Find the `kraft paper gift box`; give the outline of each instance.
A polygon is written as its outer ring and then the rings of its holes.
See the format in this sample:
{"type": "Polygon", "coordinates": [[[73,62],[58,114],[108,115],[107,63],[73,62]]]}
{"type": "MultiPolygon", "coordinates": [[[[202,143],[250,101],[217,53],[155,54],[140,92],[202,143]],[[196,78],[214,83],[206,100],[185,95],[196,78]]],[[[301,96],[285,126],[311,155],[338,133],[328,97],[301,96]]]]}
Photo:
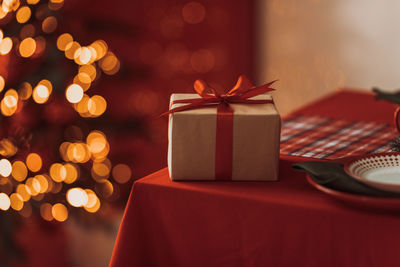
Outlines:
{"type": "MultiPolygon", "coordinates": [[[[231,160],[231,177],[224,179],[227,177],[216,177],[216,156],[217,106],[203,107],[171,113],[169,117],[169,127],[168,164],[170,179],[175,180],[223,180],[246,181],[274,181],[278,179],[278,167],[281,123],[280,116],[274,105],[270,94],[262,94],[248,99],[254,100],[268,100],[272,102],[263,104],[231,103],[229,105],[233,110],[233,123],[231,160]]],[[[195,94],[171,94],[170,110],[187,104],[174,102],[185,99],[196,99],[201,97],[195,94]]]]}

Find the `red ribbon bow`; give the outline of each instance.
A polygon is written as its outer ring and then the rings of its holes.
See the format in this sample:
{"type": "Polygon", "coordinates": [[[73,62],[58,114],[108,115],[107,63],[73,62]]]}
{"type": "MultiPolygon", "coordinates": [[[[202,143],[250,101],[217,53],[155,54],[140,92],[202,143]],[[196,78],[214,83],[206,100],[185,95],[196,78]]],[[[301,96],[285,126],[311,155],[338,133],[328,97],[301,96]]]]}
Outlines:
{"type": "Polygon", "coordinates": [[[240,75],[236,84],[230,91],[225,94],[219,94],[217,91],[202,80],[196,80],[194,84],[194,88],[197,94],[201,95],[201,98],[189,99],[176,100],[171,104],[182,103],[188,103],[188,105],[177,107],[169,110],[161,115],[161,116],[176,112],[200,108],[202,107],[219,106],[224,107],[228,111],[233,113],[233,110],[228,103],[262,104],[273,103],[273,100],[253,100],[249,98],[271,91],[276,89],[268,87],[273,84],[276,80],[259,87],[255,87],[245,75],[240,75]]]}
{"type": "Polygon", "coordinates": [[[219,94],[217,91],[202,80],[196,80],[194,84],[194,89],[202,98],[176,100],[171,104],[182,103],[186,103],[189,105],[180,106],[172,109],[162,114],[162,116],[176,112],[195,109],[205,107],[217,106],[216,148],[215,161],[215,180],[231,180],[232,178],[233,135],[233,108],[228,104],[233,103],[256,104],[262,104],[273,103],[273,100],[260,100],[248,99],[250,98],[276,89],[268,87],[276,81],[273,81],[259,87],[255,87],[246,76],[241,75],[233,88],[225,94],[219,94]]]}

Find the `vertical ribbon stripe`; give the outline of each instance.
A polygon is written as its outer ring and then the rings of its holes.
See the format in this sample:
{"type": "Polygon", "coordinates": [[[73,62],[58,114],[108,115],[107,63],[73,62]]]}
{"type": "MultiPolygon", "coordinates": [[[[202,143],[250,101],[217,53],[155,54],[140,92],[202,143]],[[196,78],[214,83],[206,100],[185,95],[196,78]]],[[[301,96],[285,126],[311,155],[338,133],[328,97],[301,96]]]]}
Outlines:
{"type": "Polygon", "coordinates": [[[216,137],[215,164],[215,180],[223,180],[227,181],[232,180],[232,170],[233,148],[233,111],[226,103],[221,103],[217,108],[217,114],[216,137]]]}

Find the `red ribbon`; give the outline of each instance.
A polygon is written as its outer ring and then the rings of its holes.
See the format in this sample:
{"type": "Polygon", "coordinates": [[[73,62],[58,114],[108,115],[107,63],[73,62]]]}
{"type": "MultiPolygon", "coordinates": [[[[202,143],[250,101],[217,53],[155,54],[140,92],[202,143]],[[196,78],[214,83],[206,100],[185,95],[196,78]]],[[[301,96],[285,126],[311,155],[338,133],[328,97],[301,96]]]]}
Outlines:
{"type": "Polygon", "coordinates": [[[249,98],[274,90],[275,89],[268,87],[276,81],[271,82],[259,87],[255,87],[246,76],[241,75],[233,88],[225,94],[219,94],[217,91],[202,80],[196,80],[194,84],[194,88],[197,94],[201,95],[201,98],[177,100],[173,101],[172,105],[178,103],[189,103],[186,105],[174,108],[162,114],[162,116],[176,112],[201,108],[217,106],[216,148],[215,161],[215,180],[232,180],[233,137],[233,115],[234,111],[229,103],[262,104],[273,103],[273,100],[254,100],[249,98]]]}

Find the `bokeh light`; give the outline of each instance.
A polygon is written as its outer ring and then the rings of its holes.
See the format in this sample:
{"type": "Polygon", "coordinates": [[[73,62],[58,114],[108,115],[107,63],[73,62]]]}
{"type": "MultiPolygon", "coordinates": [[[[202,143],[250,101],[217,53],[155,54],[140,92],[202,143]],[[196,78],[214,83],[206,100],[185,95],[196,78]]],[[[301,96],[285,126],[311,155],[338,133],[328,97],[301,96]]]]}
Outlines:
{"type": "Polygon", "coordinates": [[[73,37],[68,33],[64,33],[59,36],[57,40],[57,48],[62,51],[65,51],[68,45],[73,42],[73,37]]]}
{"type": "Polygon", "coordinates": [[[101,161],[108,155],[109,151],[109,145],[104,134],[102,132],[98,131],[92,131],[87,137],[86,142],[92,155],[93,160],[96,161],[101,161]]]}
{"type": "Polygon", "coordinates": [[[102,151],[105,147],[106,141],[107,143],[105,136],[102,132],[98,131],[92,131],[87,137],[86,141],[92,153],[98,153],[102,151]]]}
{"type": "Polygon", "coordinates": [[[46,41],[43,36],[39,36],[35,38],[36,44],[36,48],[35,52],[33,56],[41,55],[44,51],[46,47],[46,41]]]}
{"type": "Polygon", "coordinates": [[[54,195],[55,194],[59,193],[62,189],[63,185],[62,187],[62,183],[56,183],[58,182],[54,183],[54,185],[51,191],[54,195]]]}
{"type": "Polygon", "coordinates": [[[4,0],[2,4],[2,8],[5,12],[16,11],[18,8],[20,4],[20,1],[18,0],[4,0]]]}
{"type": "Polygon", "coordinates": [[[53,191],[54,185],[55,184],[51,178],[48,174],[43,174],[43,177],[46,179],[48,187],[47,188],[46,193],[51,192],[53,191]]]}
{"type": "Polygon", "coordinates": [[[25,183],[26,185],[29,189],[32,196],[37,196],[40,192],[40,184],[38,180],[35,178],[31,177],[27,179],[25,183]]]}
{"type": "Polygon", "coordinates": [[[102,96],[96,95],[90,97],[85,94],[83,94],[81,101],[77,103],[74,107],[77,112],[83,117],[98,117],[102,115],[106,110],[107,106],[107,102],[106,101],[102,96]]]}
{"type": "Polygon", "coordinates": [[[8,37],[7,37],[3,39],[2,39],[0,43],[0,53],[1,55],[5,55],[9,53],[11,51],[13,44],[12,39],[8,37]]]}
{"type": "Polygon", "coordinates": [[[39,190],[39,193],[43,193],[47,192],[47,191],[49,187],[49,183],[45,176],[43,175],[37,175],[34,177],[38,183],[39,187],[38,186],[39,190]]]}
{"type": "Polygon", "coordinates": [[[37,195],[33,196],[32,195],[32,199],[38,202],[42,201],[44,198],[44,194],[42,194],[38,193],[37,195]]]}
{"type": "Polygon", "coordinates": [[[110,198],[114,191],[114,187],[110,181],[105,179],[103,179],[98,181],[97,182],[96,187],[96,191],[100,193],[104,198],[110,198]]]}
{"type": "MultiPolygon", "coordinates": [[[[89,63],[91,61],[92,57],[91,49],[90,49],[86,47],[81,47],[77,49],[74,54],[74,59],[77,64],[81,65],[85,65],[89,63]]],[[[96,53],[96,51],[93,52],[96,53]]]]}
{"type": "Polygon", "coordinates": [[[5,93],[4,100],[4,104],[9,108],[13,108],[17,106],[18,102],[18,94],[14,89],[10,89],[5,93]]]}
{"type": "Polygon", "coordinates": [[[30,37],[33,37],[35,34],[35,27],[31,24],[28,24],[24,25],[20,31],[20,38],[23,39],[30,37]]]}
{"type": "Polygon", "coordinates": [[[29,153],[26,159],[26,164],[29,170],[33,172],[38,172],[42,167],[42,160],[40,156],[36,153],[29,153]]]}
{"type": "Polygon", "coordinates": [[[0,162],[0,175],[4,177],[8,177],[11,174],[12,170],[12,166],[9,160],[5,159],[1,159],[0,162]]]}
{"type": "Polygon", "coordinates": [[[48,33],[50,33],[54,31],[57,27],[57,20],[54,16],[50,16],[45,19],[44,20],[42,23],[42,28],[43,32],[48,33]]]}
{"type": "Polygon", "coordinates": [[[33,98],[37,103],[41,104],[46,102],[50,94],[48,88],[43,85],[39,85],[34,89],[33,94],[33,98]]]}
{"type": "MultiPolygon", "coordinates": [[[[51,82],[49,81],[50,80],[45,79],[41,80],[38,84],[38,85],[42,85],[46,87],[48,90],[50,95],[52,91],[52,89],[53,87],[51,82]]],[[[43,97],[45,96],[40,96],[43,97]]]]}
{"type": "Polygon", "coordinates": [[[71,103],[77,103],[82,100],[83,95],[83,91],[82,87],[77,84],[71,84],[66,90],[66,96],[67,100],[71,103]]]}
{"type": "Polygon", "coordinates": [[[107,179],[109,176],[111,170],[111,165],[108,160],[109,165],[108,163],[107,165],[107,161],[104,161],[100,162],[94,162],[92,168],[91,172],[92,176],[95,180],[107,179]]]}
{"type": "Polygon", "coordinates": [[[29,200],[31,197],[31,191],[28,186],[27,186],[24,184],[19,184],[16,189],[16,191],[22,198],[24,202],[29,201],[29,200]]]}
{"type": "MultiPolygon", "coordinates": [[[[85,189],[85,191],[88,197],[88,201],[87,202],[84,206],[85,208],[92,209],[92,213],[93,211],[93,207],[94,209],[97,204],[100,204],[100,202],[95,192],[90,189],[85,189]]],[[[97,209],[100,207],[99,205],[97,209]]]]}
{"type": "Polygon", "coordinates": [[[11,174],[15,180],[21,182],[25,180],[28,174],[28,171],[26,165],[21,161],[14,161],[12,165],[12,170],[11,174]]]}
{"type": "Polygon", "coordinates": [[[68,217],[68,211],[66,207],[62,204],[60,203],[58,203],[52,206],[52,215],[56,220],[61,222],[65,221],[68,217]]]}
{"type": "Polygon", "coordinates": [[[22,57],[29,57],[33,55],[36,49],[36,43],[34,39],[30,37],[28,37],[21,42],[19,46],[19,52],[22,57]]]}
{"type": "Polygon", "coordinates": [[[75,143],[72,143],[68,146],[67,151],[67,157],[68,161],[71,161],[77,163],[83,163],[87,162],[90,158],[90,152],[88,147],[85,143],[79,142],[75,143]]]}
{"type": "Polygon", "coordinates": [[[79,72],[76,76],[79,81],[85,84],[90,84],[92,82],[92,78],[85,72],[79,72]]]}
{"type": "Polygon", "coordinates": [[[11,208],[12,208],[17,211],[19,211],[23,208],[24,204],[24,202],[21,196],[17,193],[14,193],[10,195],[10,202],[11,208]]]}
{"type": "Polygon", "coordinates": [[[23,207],[18,213],[22,216],[26,218],[30,217],[32,214],[32,206],[29,202],[25,202],[23,207]]]}
{"type": "Polygon", "coordinates": [[[14,94],[8,94],[10,95],[5,95],[5,97],[1,100],[0,104],[0,108],[3,115],[5,116],[9,116],[13,115],[16,111],[17,110],[17,106],[18,96],[12,95],[14,94]]]}
{"type": "Polygon", "coordinates": [[[40,21],[43,21],[48,14],[48,10],[46,5],[44,3],[43,5],[39,5],[35,10],[35,18],[40,21]]]}
{"type": "Polygon", "coordinates": [[[57,10],[61,8],[63,6],[64,2],[65,1],[57,0],[51,0],[48,2],[48,6],[50,10],[57,10]]]}
{"type": "Polygon", "coordinates": [[[119,71],[120,65],[120,63],[118,59],[112,52],[108,52],[103,59],[101,59],[99,63],[100,67],[103,71],[105,73],[108,75],[112,75],[119,71]]]}
{"type": "Polygon", "coordinates": [[[84,65],[79,68],[79,73],[86,73],[91,79],[92,82],[96,77],[96,68],[92,65],[84,65]]]}
{"type": "Polygon", "coordinates": [[[101,40],[98,40],[94,42],[89,46],[92,47],[96,52],[96,56],[95,60],[99,60],[105,56],[108,50],[108,47],[105,41],[101,40]]]}
{"type": "Polygon", "coordinates": [[[90,114],[94,117],[97,117],[102,115],[105,111],[107,107],[107,105],[106,101],[103,97],[98,95],[93,95],[88,101],[88,110],[90,114]]]}
{"type": "Polygon", "coordinates": [[[183,8],[182,9],[182,16],[185,22],[192,24],[196,24],[202,22],[204,19],[206,15],[206,11],[205,6],[198,2],[188,2],[190,3],[185,4],[183,8]]]}
{"type": "Polygon", "coordinates": [[[22,6],[24,7],[20,7],[16,14],[16,20],[20,23],[22,24],[27,22],[30,18],[31,16],[31,9],[27,6],[22,6]]]}
{"type": "Polygon", "coordinates": [[[65,167],[60,163],[55,163],[51,165],[49,172],[51,178],[56,182],[60,182],[64,181],[67,175],[67,171],[65,167]]]}
{"type": "Polygon", "coordinates": [[[89,111],[89,102],[90,98],[88,95],[84,94],[80,102],[74,105],[75,110],[79,113],[80,116],[85,117],[91,117],[89,111]]]}
{"type": "Polygon", "coordinates": [[[9,139],[5,138],[0,140],[0,155],[1,155],[5,157],[10,157],[16,154],[18,150],[18,149],[9,139]]]}
{"type": "Polygon", "coordinates": [[[125,164],[118,164],[114,166],[112,171],[112,175],[115,181],[121,184],[128,182],[130,179],[132,174],[131,170],[129,166],[125,164]]]}
{"type": "Polygon", "coordinates": [[[69,145],[72,143],[68,142],[64,142],[60,145],[59,149],[60,155],[63,159],[65,161],[70,161],[69,156],[68,158],[68,153],[67,153],[69,145]]]}
{"type": "Polygon", "coordinates": [[[17,108],[17,106],[16,106],[12,108],[7,107],[5,104],[4,99],[3,99],[0,104],[1,111],[4,116],[10,116],[14,114],[17,108]]]}
{"type": "Polygon", "coordinates": [[[23,100],[27,100],[31,97],[32,93],[32,88],[31,84],[27,82],[23,82],[20,87],[19,86],[18,93],[19,97],[23,100]]]}
{"type": "Polygon", "coordinates": [[[48,203],[43,203],[40,207],[40,213],[42,218],[47,221],[52,221],[54,219],[52,213],[52,205],[48,203]]]}
{"type": "Polygon", "coordinates": [[[75,165],[68,163],[64,165],[64,167],[66,171],[66,176],[63,182],[69,184],[70,184],[74,183],[77,179],[79,175],[79,169],[75,165]]]}
{"type": "Polygon", "coordinates": [[[88,196],[86,192],[83,189],[79,188],[73,188],[67,191],[67,200],[70,205],[74,207],[81,207],[87,204],[88,202],[88,196]]]}
{"type": "Polygon", "coordinates": [[[81,47],[79,43],[74,41],[69,43],[68,43],[65,48],[65,56],[69,59],[74,59],[75,52],[81,47]]]}
{"type": "Polygon", "coordinates": [[[95,193],[91,190],[90,189],[86,189],[85,192],[87,193],[88,197],[88,201],[86,205],[84,207],[85,210],[91,213],[94,213],[98,211],[100,207],[101,204],[99,199],[95,193]]]}
{"type": "Polygon", "coordinates": [[[0,193],[0,209],[5,211],[9,209],[10,207],[10,199],[7,194],[3,193],[0,193]]]}
{"type": "Polygon", "coordinates": [[[90,77],[87,73],[83,72],[79,72],[74,78],[73,83],[78,85],[84,90],[82,91],[87,91],[90,87],[92,81],[90,77]]]}

